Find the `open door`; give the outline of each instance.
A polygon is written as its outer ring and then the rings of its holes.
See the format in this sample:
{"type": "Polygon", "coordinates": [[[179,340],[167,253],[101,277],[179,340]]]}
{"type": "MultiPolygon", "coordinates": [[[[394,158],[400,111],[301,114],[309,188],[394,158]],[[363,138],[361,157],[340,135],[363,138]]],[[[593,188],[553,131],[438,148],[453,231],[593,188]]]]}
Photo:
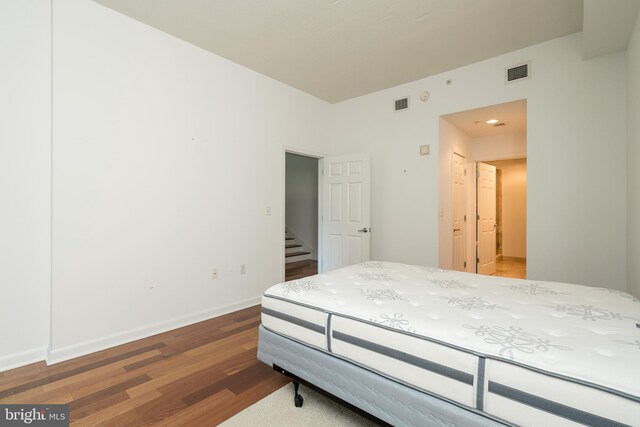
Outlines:
{"type": "Polygon", "coordinates": [[[323,205],[322,210],[322,264],[320,268],[323,272],[370,260],[370,159],[368,154],[358,154],[335,157],[328,157],[321,160],[323,205]]]}
{"type": "Polygon", "coordinates": [[[496,167],[485,163],[477,162],[477,240],[478,244],[477,257],[477,273],[481,274],[490,275],[496,273],[496,167]]]}

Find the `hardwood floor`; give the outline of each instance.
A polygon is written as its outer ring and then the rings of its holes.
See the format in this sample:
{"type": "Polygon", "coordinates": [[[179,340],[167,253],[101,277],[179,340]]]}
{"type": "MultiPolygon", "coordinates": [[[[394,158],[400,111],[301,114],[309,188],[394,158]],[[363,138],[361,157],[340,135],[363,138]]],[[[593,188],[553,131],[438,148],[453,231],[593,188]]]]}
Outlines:
{"type": "Polygon", "coordinates": [[[285,265],[285,281],[295,280],[314,275],[318,273],[318,262],[315,260],[308,260],[306,261],[301,261],[297,262],[289,263],[285,265]]]}
{"type": "Polygon", "coordinates": [[[492,274],[497,276],[526,279],[526,260],[517,258],[504,257],[496,262],[496,273],[492,274]]]}
{"type": "Polygon", "coordinates": [[[69,404],[71,425],[76,426],[102,425],[109,426],[141,426],[145,425],[180,426],[214,426],[285,385],[289,381],[256,358],[260,306],[255,306],[237,312],[47,367],[43,362],[0,373],[0,403],[69,404]]]}

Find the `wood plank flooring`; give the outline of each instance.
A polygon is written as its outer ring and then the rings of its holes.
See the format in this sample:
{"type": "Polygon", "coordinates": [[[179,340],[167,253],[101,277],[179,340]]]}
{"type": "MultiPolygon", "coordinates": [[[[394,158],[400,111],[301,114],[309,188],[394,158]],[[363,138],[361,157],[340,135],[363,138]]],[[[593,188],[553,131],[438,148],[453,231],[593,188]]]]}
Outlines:
{"type": "Polygon", "coordinates": [[[211,426],[216,425],[285,385],[289,381],[256,358],[260,306],[255,306],[237,312],[47,367],[43,362],[0,373],[0,403],[69,404],[72,426],[141,426],[148,425],[177,426],[211,426]]]}
{"type": "Polygon", "coordinates": [[[496,273],[493,275],[498,276],[524,279],[526,279],[526,259],[504,257],[496,262],[496,273]]]}
{"type": "Polygon", "coordinates": [[[308,260],[304,261],[300,261],[285,264],[285,281],[295,280],[314,275],[318,273],[318,264],[317,260],[308,260]]]}

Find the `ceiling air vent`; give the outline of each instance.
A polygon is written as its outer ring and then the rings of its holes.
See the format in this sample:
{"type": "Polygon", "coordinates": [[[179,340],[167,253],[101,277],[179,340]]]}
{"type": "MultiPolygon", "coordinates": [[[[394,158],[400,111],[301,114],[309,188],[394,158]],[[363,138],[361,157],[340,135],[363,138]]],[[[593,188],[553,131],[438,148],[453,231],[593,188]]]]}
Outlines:
{"type": "Polygon", "coordinates": [[[400,111],[407,110],[408,108],[408,97],[406,97],[399,99],[395,100],[394,110],[396,111],[400,111]]]}
{"type": "Polygon", "coordinates": [[[505,84],[507,84],[531,78],[531,61],[527,61],[510,67],[505,68],[505,84]]]}

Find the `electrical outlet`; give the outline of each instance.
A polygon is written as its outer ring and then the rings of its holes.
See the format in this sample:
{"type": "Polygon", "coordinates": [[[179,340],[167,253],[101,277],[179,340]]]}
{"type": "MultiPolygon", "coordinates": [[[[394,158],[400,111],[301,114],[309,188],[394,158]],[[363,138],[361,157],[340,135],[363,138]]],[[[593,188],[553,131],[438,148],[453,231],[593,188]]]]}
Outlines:
{"type": "Polygon", "coordinates": [[[212,270],[211,279],[218,279],[218,271],[217,269],[214,269],[212,270]]]}
{"type": "Polygon", "coordinates": [[[240,267],[240,274],[246,274],[246,265],[244,264],[243,263],[240,267]]]}

